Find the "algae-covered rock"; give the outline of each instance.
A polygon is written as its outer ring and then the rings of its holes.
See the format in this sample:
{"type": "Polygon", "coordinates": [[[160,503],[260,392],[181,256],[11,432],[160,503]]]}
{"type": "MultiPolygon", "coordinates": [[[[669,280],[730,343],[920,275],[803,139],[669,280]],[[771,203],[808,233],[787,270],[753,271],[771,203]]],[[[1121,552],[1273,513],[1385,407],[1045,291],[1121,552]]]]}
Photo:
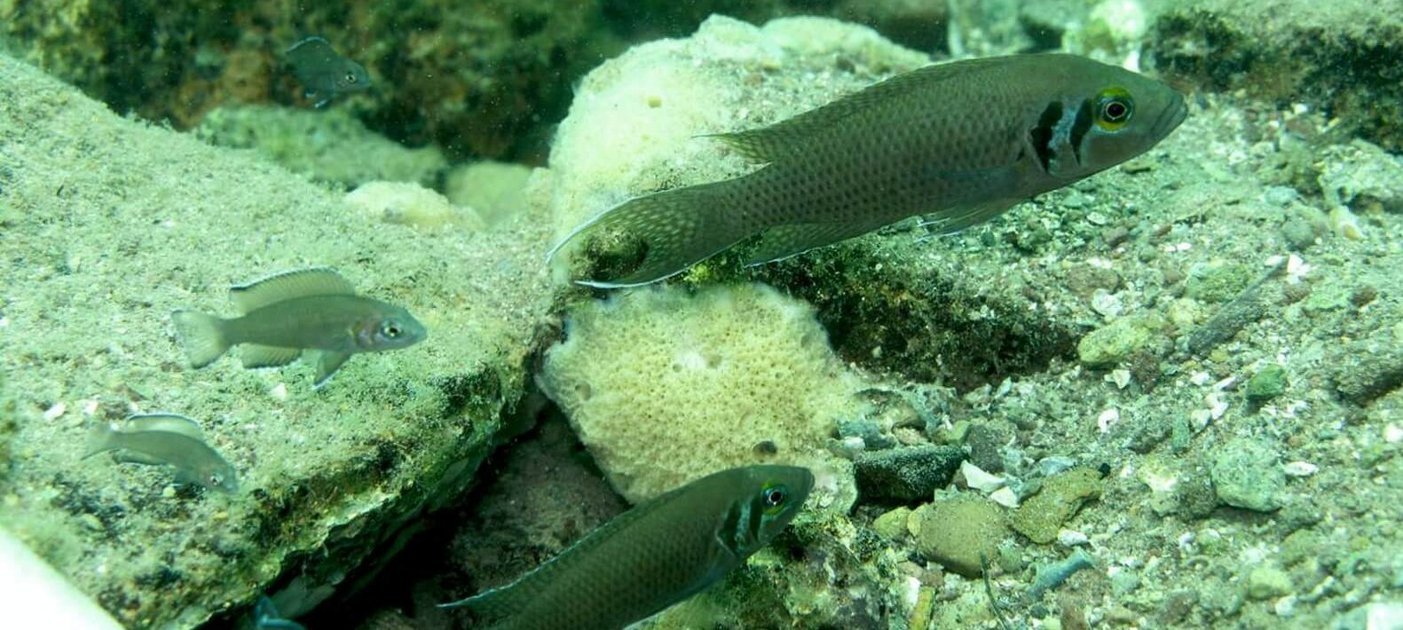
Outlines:
{"type": "Polygon", "coordinates": [[[220,146],[250,149],[294,172],[306,174],[317,180],[351,187],[377,180],[433,184],[448,164],[441,151],[431,146],[415,149],[408,148],[368,129],[344,109],[334,108],[322,112],[264,106],[226,106],[214,110],[204,117],[195,133],[210,143],[220,146]]]}
{"type": "Polygon", "coordinates": [[[909,507],[901,506],[882,514],[873,520],[872,527],[882,537],[889,540],[895,540],[908,535],[907,524],[912,511],[909,507]]]}
{"type": "Polygon", "coordinates": [[[1160,69],[1216,91],[1245,90],[1262,100],[1306,104],[1312,109],[1324,111],[1375,142],[1393,151],[1403,146],[1403,78],[1397,65],[1378,61],[1403,56],[1403,14],[1396,3],[1354,0],[1321,3],[1310,0],[1190,0],[1167,3],[1152,24],[1148,50],[1160,69]]]}
{"type": "Polygon", "coordinates": [[[1279,455],[1276,448],[1265,440],[1250,438],[1235,438],[1214,451],[1210,466],[1210,472],[1214,488],[1220,501],[1227,505],[1260,512],[1272,512],[1282,507],[1286,484],[1286,477],[1279,463],[1279,455]]]}
{"type": "Polygon", "coordinates": [[[1164,327],[1163,319],[1155,315],[1135,315],[1119,318],[1106,325],[1087,334],[1077,343],[1077,352],[1081,362],[1089,367],[1103,368],[1112,367],[1148,345],[1151,341],[1164,327]]]}
{"type": "Polygon", "coordinates": [[[566,107],[575,80],[602,57],[621,47],[615,35],[602,27],[601,2],[570,0],[477,0],[466,6],[456,0],[393,0],[349,11],[345,5],[303,4],[294,9],[280,0],[183,3],[179,10],[153,3],[130,4],[61,0],[0,2],[0,30],[27,59],[122,112],[134,112],[149,120],[168,120],[181,129],[194,127],[208,111],[221,105],[277,103],[311,108],[285,64],[284,50],[312,33],[330,41],[338,52],[366,66],[373,87],[329,108],[350,107],[379,132],[412,145],[436,144],[455,157],[529,156],[545,147],[549,127],[566,107]]]}
{"type": "Polygon", "coordinates": [[[1099,497],[1104,484],[1102,472],[1086,467],[1078,467],[1049,478],[1044,482],[1039,492],[1026,500],[1013,514],[1010,520],[1011,527],[1034,542],[1041,544],[1052,542],[1063,525],[1075,515],[1085,503],[1099,497]]]}
{"type": "Polygon", "coordinates": [[[853,460],[859,496],[865,502],[895,501],[899,502],[923,500],[931,496],[935,490],[948,484],[966,456],[963,448],[930,444],[874,451],[863,451],[853,460]]]}
{"type": "Polygon", "coordinates": [[[1231,261],[1215,260],[1207,264],[1194,266],[1190,269],[1184,284],[1185,295],[1206,304],[1216,304],[1233,299],[1252,283],[1260,275],[1245,264],[1231,261]]]}
{"type": "Polygon", "coordinates": [[[13,459],[12,446],[13,441],[19,431],[18,411],[15,402],[7,393],[5,386],[5,375],[0,372],[0,487],[2,487],[9,476],[13,459]]]}
{"type": "Polygon", "coordinates": [[[528,179],[531,175],[531,169],[523,165],[489,161],[480,161],[456,167],[448,171],[444,184],[444,195],[454,204],[473,208],[489,228],[500,223],[512,215],[525,212],[527,202],[526,193],[528,179]]]}
{"type": "Polygon", "coordinates": [[[1269,364],[1258,371],[1248,380],[1245,386],[1245,396],[1249,402],[1256,404],[1265,403],[1285,392],[1287,381],[1286,368],[1278,364],[1269,364]]]}
{"type": "Polygon", "coordinates": [[[485,229],[486,223],[472,207],[460,206],[450,203],[445,196],[415,183],[374,181],[361,185],[346,195],[346,203],[369,218],[391,224],[411,226],[422,230],[453,229],[468,231],[485,229]]]}
{"type": "Polygon", "coordinates": [[[501,415],[525,394],[526,362],[553,298],[539,259],[548,237],[544,219],[525,214],[490,236],[455,230],[423,231],[387,224],[348,210],[341,195],[246,152],[213,147],[187,135],[123,118],[31,66],[0,56],[0,206],[20,209],[3,228],[7,260],[25,261],[0,267],[5,343],[0,366],[18,421],[0,523],[128,627],[193,627],[294,584],[278,601],[283,615],[298,616],[328,597],[345,597],[435,511],[457,499],[490,449],[501,415]],[[364,294],[405,307],[431,330],[427,341],[405,350],[357,356],[321,389],[312,389],[312,369],[302,363],[270,370],[246,370],[231,356],[198,371],[187,367],[167,319],[175,308],[230,314],[228,287],[267,274],[311,265],[333,266],[364,294]],[[241,492],[227,496],[173,484],[169,471],[83,456],[84,441],[95,423],[116,420],[134,411],[171,411],[197,419],[208,441],[239,471],[241,492]]]}
{"type": "Polygon", "coordinates": [[[911,528],[914,533],[917,551],[948,569],[968,577],[981,576],[982,561],[992,562],[997,553],[998,546],[1009,534],[1004,515],[998,506],[984,497],[969,493],[961,493],[917,508],[911,515],[911,528]]]}
{"type": "Polygon", "coordinates": [[[1280,568],[1272,565],[1264,565],[1251,568],[1248,572],[1245,582],[1245,592],[1248,597],[1255,600],[1271,599],[1287,595],[1294,591],[1290,575],[1280,568]]]}

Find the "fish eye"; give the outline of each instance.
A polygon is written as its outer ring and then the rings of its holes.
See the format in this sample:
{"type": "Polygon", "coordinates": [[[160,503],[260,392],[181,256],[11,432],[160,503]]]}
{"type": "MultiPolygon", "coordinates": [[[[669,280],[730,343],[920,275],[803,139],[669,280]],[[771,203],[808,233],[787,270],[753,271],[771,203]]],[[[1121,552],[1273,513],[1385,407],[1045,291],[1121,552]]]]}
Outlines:
{"type": "Polygon", "coordinates": [[[384,336],[392,339],[397,338],[401,335],[403,331],[398,325],[393,322],[385,322],[381,328],[381,332],[384,336]]]}
{"type": "Polygon", "coordinates": [[[355,84],[358,82],[358,78],[354,72],[347,72],[344,78],[345,83],[350,84],[355,84]]]}
{"type": "Polygon", "coordinates": [[[788,498],[788,492],[786,487],[781,484],[771,484],[765,486],[762,490],[762,498],[764,502],[766,513],[774,513],[786,503],[788,498]]]}
{"type": "Polygon", "coordinates": [[[1128,91],[1118,87],[1112,87],[1101,91],[1097,98],[1097,125],[1105,131],[1114,131],[1120,129],[1128,122],[1133,114],[1133,101],[1128,91]]]}

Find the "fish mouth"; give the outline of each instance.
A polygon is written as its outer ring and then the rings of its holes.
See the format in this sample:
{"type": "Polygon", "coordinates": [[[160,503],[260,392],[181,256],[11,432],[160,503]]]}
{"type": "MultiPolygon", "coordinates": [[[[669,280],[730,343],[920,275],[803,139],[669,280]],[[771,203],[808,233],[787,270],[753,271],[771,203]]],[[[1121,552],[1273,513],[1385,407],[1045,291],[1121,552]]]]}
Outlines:
{"type": "Polygon", "coordinates": [[[1176,95],[1171,105],[1163,110],[1153,126],[1153,135],[1157,138],[1164,138],[1185,120],[1188,112],[1186,102],[1183,96],[1176,95]]]}

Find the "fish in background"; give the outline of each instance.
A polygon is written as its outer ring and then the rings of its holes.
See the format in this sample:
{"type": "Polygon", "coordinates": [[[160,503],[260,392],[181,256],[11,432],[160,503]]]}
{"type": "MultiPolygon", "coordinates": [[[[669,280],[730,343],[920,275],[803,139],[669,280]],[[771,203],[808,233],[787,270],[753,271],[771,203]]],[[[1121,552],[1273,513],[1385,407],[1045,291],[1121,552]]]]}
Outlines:
{"type": "Polygon", "coordinates": [[[597,529],[555,557],[511,584],[439,607],[466,607],[491,630],[590,630],[619,629],[650,616],[693,595],[716,582],[770,542],[797,515],[814,483],[811,471],[797,466],[758,465],[721,471],[689,483],[636,506],[597,529]]]}
{"type": "Polygon", "coordinates": [[[306,97],[319,99],[315,107],[322,108],[338,95],[365,90],[371,86],[371,79],[362,65],[337,53],[326,39],[313,36],[299,41],[286,50],[285,55],[294,75],[304,87],[306,97]]]}
{"type": "Polygon", "coordinates": [[[607,288],[634,286],[665,279],[748,238],[759,237],[745,264],[771,262],[863,234],[908,217],[927,214],[939,232],[953,232],[993,218],[1020,201],[1072,183],[1141,154],[1157,144],[1185,119],[1187,111],[1182,95],[1165,84],[1121,68],[1062,53],[983,58],[932,65],[893,77],[811,111],[760,129],[713,135],[746,156],[766,165],[742,177],[648,194],[612,207],[578,227],[551,250],[550,257],[573,240],[608,232],[638,243],[641,261],[616,277],[581,280],[579,284],[607,288]]]}
{"type": "Polygon", "coordinates": [[[183,484],[197,484],[207,488],[233,494],[238,490],[237,472],[216,450],[209,446],[198,423],[188,417],[167,413],[133,414],[119,423],[102,422],[91,431],[84,459],[103,452],[115,451],[113,458],[119,462],[173,466],[176,472],[176,482],[183,484]]]}
{"type": "Polygon", "coordinates": [[[308,352],[317,368],[315,383],[319,388],[355,353],[393,350],[411,346],[428,337],[426,328],[403,308],[356,294],[354,287],[333,269],[318,267],[279,273],[229,290],[241,316],[228,319],[188,310],[175,310],[172,315],[178,337],[193,368],[208,366],[234,346],[243,345],[240,356],[245,369],[287,365],[308,352]]]}

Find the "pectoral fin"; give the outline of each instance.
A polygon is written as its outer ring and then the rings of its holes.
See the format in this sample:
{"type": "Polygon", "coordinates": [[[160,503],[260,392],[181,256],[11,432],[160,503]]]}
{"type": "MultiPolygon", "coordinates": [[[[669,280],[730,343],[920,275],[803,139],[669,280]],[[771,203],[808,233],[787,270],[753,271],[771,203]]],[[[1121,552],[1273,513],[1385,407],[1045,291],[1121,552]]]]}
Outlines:
{"type": "Polygon", "coordinates": [[[316,379],[313,386],[318,388],[324,385],[329,379],[350,357],[352,353],[346,352],[322,350],[318,352],[317,369],[316,379]]]}

